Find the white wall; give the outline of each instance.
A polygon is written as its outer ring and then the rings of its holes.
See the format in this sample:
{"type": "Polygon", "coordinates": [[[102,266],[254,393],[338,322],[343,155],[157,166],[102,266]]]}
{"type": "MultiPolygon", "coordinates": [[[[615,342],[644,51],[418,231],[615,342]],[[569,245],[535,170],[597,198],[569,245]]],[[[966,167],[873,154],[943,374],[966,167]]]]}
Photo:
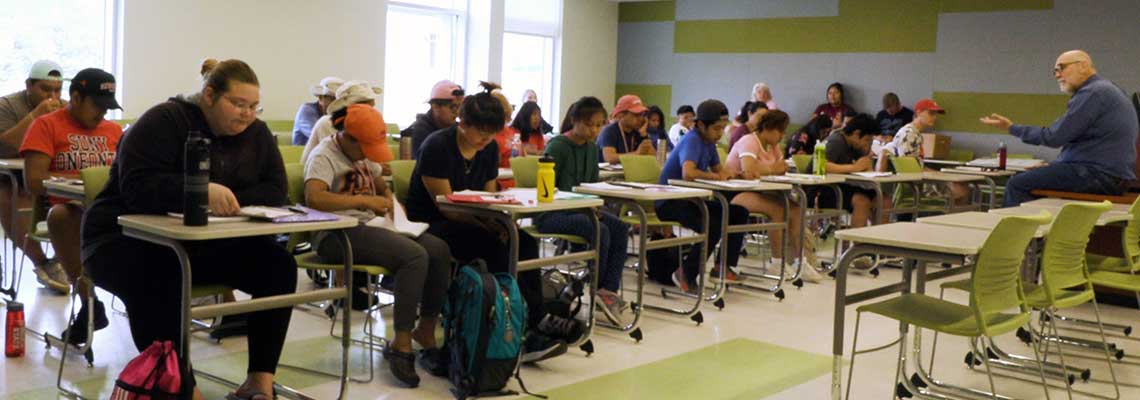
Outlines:
{"type": "Polygon", "coordinates": [[[558,117],[548,119],[560,121],[571,104],[579,98],[585,96],[596,96],[605,104],[611,105],[613,101],[617,75],[618,9],[617,3],[606,0],[564,0],[562,35],[561,60],[555,60],[561,71],[561,83],[556,107],[559,111],[558,117]]]}
{"type": "Polygon", "coordinates": [[[324,76],[333,75],[348,79],[364,79],[383,87],[386,0],[340,0],[334,1],[280,0],[271,2],[247,0],[133,0],[124,2],[123,74],[124,118],[136,118],[152,106],[176,94],[190,92],[200,86],[198,73],[201,60],[206,57],[242,59],[251,65],[259,76],[264,113],[260,118],[268,120],[292,120],[299,104],[314,100],[308,90],[324,76]]]}

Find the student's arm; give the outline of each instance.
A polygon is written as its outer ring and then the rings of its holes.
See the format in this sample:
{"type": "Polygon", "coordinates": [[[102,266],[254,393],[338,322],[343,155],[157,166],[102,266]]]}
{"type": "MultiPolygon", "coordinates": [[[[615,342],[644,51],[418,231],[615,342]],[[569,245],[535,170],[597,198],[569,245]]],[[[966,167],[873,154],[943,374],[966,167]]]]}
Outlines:
{"type": "Polygon", "coordinates": [[[272,133],[263,122],[255,122],[260,128],[244,134],[255,134],[259,138],[262,156],[259,168],[260,172],[257,183],[253,185],[239,188],[231,188],[239,204],[248,205],[283,206],[287,201],[287,178],[285,173],[283,160],[272,133]]]}
{"type": "MultiPolygon", "coordinates": [[[[438,201],[435,199],[439,196],[445,196],[453,193],[449,180],[444,178],[437,178],[426,176],[422,176],[422,180],[433,201],[435,201],[438,208],[438,201]]],[[[453,221],[463,223],[483,226],[481,222],[475,219],[472,215],[464,213],[458,213],[447,211],[440,209],[441,214],[446,218],[453,221]]],[[[485,188],[489,191],[494,191],[494,181],[489,181],[485,188]]]]}
{"type": "Polygon", "coordinates": [[[123,136],[119,144],[116,160],[119,165],[119,191],[129,213],[139,213],[158,214],[169,212],[181,212],[184,179],[180,163],[183,158],[185,136],[173,133],[177,130],[186,131],[189,127],[175,123],[175,117],[167,107],[155,107],[143,114],[130,129],[130,133],[123,136]]]}
{"type": "Polygon", "coordinates": [[[43,183],[43,180],[50,178],[49,168],[52,161],[50,155],[36,151],[26,151],[24,154],[25,167],[23,173],[25,184],[31,194],[38,197],[46,196],[46,189],[43,183]]]}
{"type": "Polygon", "coordinates": [[[870,170],[872,164],[870,156],[863,156],[854,163],[850,164],[841,164],[827,161],[826,166],[826,172],[831,173],[843,173],[862,172],[870,170]]]}
{"type": "Polygon", "coordinates": [[[714,180],[723,180],[722,175],[717,172],[711,172],[700,170],[695,161],[684,161],[682,168],[682,179],[687,180],[705,179],[714,180]]]}
{"type": "Polygon", "coordinates": [[[610,146],[605,146],[602,151],[605,162],[612,164],[620,164],[620,155],[617,151],[616,147],[610,146]]]}
{"type": "Polygon", "coordinates": [[[349,195],[331,192],[327,183],[319,179],[310,179],[305,182],[305,197],[307,206],[321,211],[332,212],[346,210],[370,210],[379,215],[386,214],[392,205],[387,197],[362,195],[349,195]]]}
{"type": "Polygon", "coordinates": [[[1086,132],[1093,123],[1101,114],[1100,97],[1094,97],[1088,92],[1081,95],[1073,97],[1065,113],[1048,127],[1029,126],[1013,124],[1007,129],[1010,134],[1019,138],[1027,144],[1042,145],[1053,148],[1059,148],[1072,142],[1086,132]]]}
{"type": "MultiPolygon", "coordinates": [[[[39,104],[28,114],[19,119],[11,128],[0,133],[0,147],[4,147],[12,149],[19,149],[22,144],[26,132],[36,118],[54,111],[62,107],[65,103],[59,100],[49,99],[45,99],[39,104]]],[[[15,120],[16,115],[2,115],[0,118],[15,120]]]]}

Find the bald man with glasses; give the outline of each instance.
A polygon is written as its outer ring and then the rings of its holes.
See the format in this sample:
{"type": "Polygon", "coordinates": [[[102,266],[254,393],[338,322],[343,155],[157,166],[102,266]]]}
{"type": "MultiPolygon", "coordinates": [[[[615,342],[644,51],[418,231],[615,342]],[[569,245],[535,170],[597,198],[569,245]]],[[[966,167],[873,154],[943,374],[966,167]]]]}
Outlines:
{"type": "Polygon", "coordinates": [[[1014,124],[1009,118],[996,114],[981,118],[982,123],[1007,131],[1025,143],[1062,149],[1059,155],[1052,163],[1014,176],[1007,182],[1004,206],[1015,206],[1032,199],[1031,190],[1042,189],[1094,194],[1121,195],[1135,178],[1136,143],[1140,127],[1137,114],[1124,91],[1108,80],[1098,76],[1091,57],[1085,51],[1073,50],[1060,54],[1052,70],[1060,90],[1072,96],[1068,103],[1066,112],[1046,128],[1014,124]]]}

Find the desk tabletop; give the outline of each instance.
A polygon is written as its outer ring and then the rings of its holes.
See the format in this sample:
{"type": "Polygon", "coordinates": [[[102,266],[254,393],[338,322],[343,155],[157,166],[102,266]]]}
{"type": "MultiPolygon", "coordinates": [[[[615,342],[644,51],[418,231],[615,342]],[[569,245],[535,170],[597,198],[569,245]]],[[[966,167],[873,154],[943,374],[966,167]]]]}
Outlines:
{"type": "Polygon", "coordinates": [[[931,171],[923,171],[923,178],[925,181],[942,182],[952,182],[956,183],[978,181],[983,181],[985,177],[976,175],[962,174],[956,174],[931,171]]]}
{"type": "Polygon", "coordinates": [[[989,232],[978,229],[908,222],[893,223],[836,231],[836,238],[854,242],[933,252],[967,256],[977,254],[988,237],[989,232]]]}
{"type": "Polygon", "coordinates": [[[865,176],[854,174],[842,174],[847,180],[880,183],[896,183],[921,181],[925,178],[923,173],[898,173],[884,176],[865,176]]]}
{"type": "Polygon", "coordinates": [[[797,174],[786,174],[784,175],[775,175],[763,176],[760,180],[767,182],[785,183],[804,186],[827,185],[831,185],[846,182],[845,175],[832,174],[828,174],[820,178],[810,178],[797,174]]]}
{"type": "Polygon", "coordinates": [[[758,180],[733,180],[717,183],[702,181],[690,181],[678,179],[671,179],[667,182],[673,186],[703,189],[717,191],[737,192],[756,191],[788,191],[793,189],[792,185],[781,183],[766,182],[758,180]]]}
{"type": "Polygon", "coordinates": [[[538,202],[536,189],[530,188],[519,189],[517,188],[499,192],[499,194],[512,196],[522,204],[494,204],[460,203],[452,202],[444,196],[438,196],[436,200],[441,204],[448,204],[454,206],[487,209],[518,215],[571,210],[585,208],[594,208],[604,206],[604,201],[598,198],[564,199],[556,199],[551,202],[538,202]]]}
{"type": "Polygon", "coordinates": [[[20,158],[14,158],[12,159],[0,159],[0,169],[7,170],[24,170],[24,159],[20,158]]]}
{"type": "Polygon", "coordinates": [[[162,215],[151,215],[135,214],[119,216],[118,221],[123,228],[125,233],[135,231],[181,241],[196,241],[280,234],[299,232],[352,228],[359,224],[359,219],[341,216],[334,221],[291,223],[277,223],[254,221],[215,223],[204,226],[183,226],[181,218],[162,215]]]}
{"type": "Polygon", "coordinates": [[[601,169],[599,172],[599,180],[611,180],[620,179],[624,177],[624,172],[620,170],[610,170],[601,169]]]}
{"type": "Polygon", "coordinates": [[[987,169],[983,170],[979,169],[974,169],[977,167],[958,167],[954,168],[942,169],[940,172],[947,173],[982,176],[985,177],[1006,177],[1016,175],[1019,171],[1009,170],[993,170],[987,169]]]}
{"type": "MultiPolygon", "coordinates": [[[[1042,198],[1023,203],[1020,205],[1047,208],[1060,208],[1067,204],[1071,203],[1084,204],[1082,203],[1093,204],[1098,204],[1097,202],[1093,202],[1054,198],[1042,198]]],[[[1122,212],[1129,212],[1131,205],[1127,204],[1113,204],[1111,211],[1122,212]]]]}
{"type": "MultiPolygon", "coordinates": [[[[989,210],[990,213],[1005,215],[1036,215],[1043,211],[1047,211],[1055,217],[1062,207],[1027,206],[1023,205],[1024,206],[993,209],[989,210]]],[[[1096,226],[1105,226],[1111,224],[1130,221],[1132,217],[1129,213],[1110,210],[1100,216],[1097,221],[1096,226]]]]}
{"type": "Polygon", "coordinates": [[[82,180],[74,179],[54,179],[43,179],[43,183],[49,195],[62,198],[83,200],[81,199],[85,199],[85,187],[82,180]]]}
{"type": "MultiPolygon", "coordinates": [[[[974,211],[965,212],[918,218],[916,221],[922,224],[928,224],[949,226],[978,229],[992,231],[1003,218],[1010,216],[997,213],[990,213],[974,211]]],[[[1039,227],[1035,234],[1035,238],[1040,238],[1046,236],[1052,224],[1046,224],[1039,227]]]]}
{"type": "Polygon", "coordinates": [[[639,201],[673,200],[677,199],[700,198],[708,198],[712,196],[712,191],[703,189],[675,187],[671,190],[665,191],[639,189],[614,185],[606,183],[598,183],[594,184],[585,184],[573,188],[573,192],[594,195],[605,197],[618,198],[639,201]]]}
{"type": "Polygon", "coordinates": [[[924,164],[932,164],[946,166],[965,166],[967,162],[952,160],[926,159],[922,159],[924,164]]]}

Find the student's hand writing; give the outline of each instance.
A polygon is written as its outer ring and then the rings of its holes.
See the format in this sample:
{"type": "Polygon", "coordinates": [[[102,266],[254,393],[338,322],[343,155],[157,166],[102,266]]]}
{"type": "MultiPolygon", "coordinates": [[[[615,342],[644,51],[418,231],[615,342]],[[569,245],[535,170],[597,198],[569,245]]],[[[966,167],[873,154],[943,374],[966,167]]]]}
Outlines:
{"type": "Polygon", "coordinates": [[[362,208],[364,208],[373,212],[378,215],[387,215],[391,207],[391,203],[389,197],[377,196],[369,196],[359,196],[362,208]]]}
{"type": "Polygon", "coordinates": [[[230,189],[223,185],[215,183],[209,183],[208,188],[208,203],[210,212],[216,216],[233,216],[239,214],[240,206],[236,198],[230,189]]]}
{"type": "Polygon", "coordinates": [[[872,159],[870,155],[859,158],[853,165],[857,168],[858,171],[866,171],[871,169],[872,165],[872,159]]]}
{"type": "Polygon", "coordinates": [[[733,178],[733,173],[731,172],[726,168],[722,168],[717,174],[717,179],[720,180],[728,180],[733,178]]]}
{"type": "Polygon", "coordinates": [[[652,145],[648,139],[644,139],[646,140],[642,140],[638,147],[638,154],[649,155],[654,154],[654,149],[652,145]]]}
{"type": "Polygon", "coordinates": [[[1008,131],[1013,124],[1010,119],[998,114],[994,113],[989,116],[985,116],[979,119],[981,123],[997,128],[1004,131],[1008,131]]]}
{"type": "Polygon", "coordinates": [[[50,113],[59,109],[64,106],[65,103],[60,100],[56,99],[49,98],[42,101],[32,110],[31,114],[37,117],[50,113]]]}

